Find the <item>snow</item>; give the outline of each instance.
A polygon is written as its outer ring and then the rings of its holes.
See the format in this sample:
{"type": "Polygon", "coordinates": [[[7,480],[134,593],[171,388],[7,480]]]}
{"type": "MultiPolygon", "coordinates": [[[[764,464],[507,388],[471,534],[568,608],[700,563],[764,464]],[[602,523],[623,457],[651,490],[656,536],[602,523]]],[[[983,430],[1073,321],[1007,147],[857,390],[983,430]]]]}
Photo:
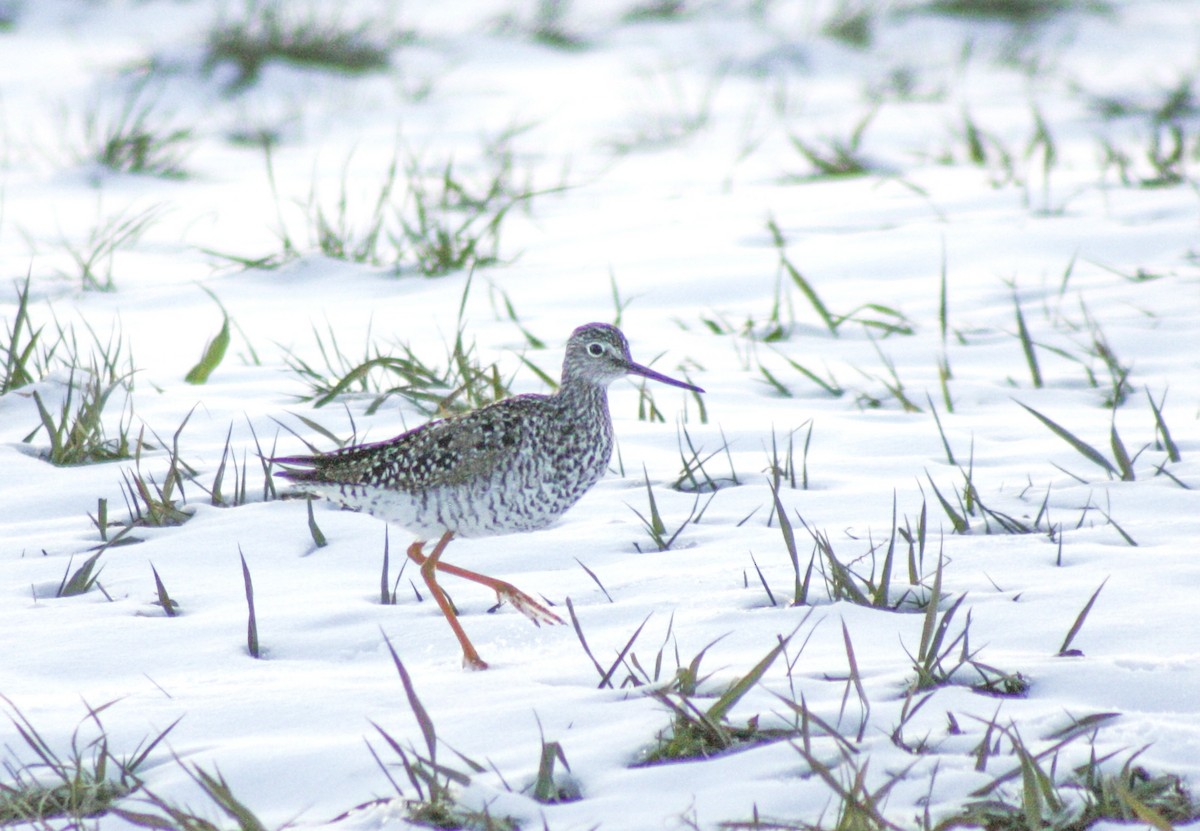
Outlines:
{"type": "MultiPolygon", "coordinates": [[[[389,70],[354,76],[272,62],[243,93],[228,93],[229,68],[201,69],[208,29],[240,15],[240,3],[24,2],[0,43],[0,269],[13,289],[0,296],[0,319],[13,326],[18,287],[29,274],[33,325],[75,331],[85,361],[91,336],[118,335],[133,366],[132,429],[169,440],[183,422],[179,452],[197,474],[184,488],[191,520],[177,527],[133,529],[140,542],[103,551],[98,591],[56,599],[55,588],[102,543],[91,519],[101,498],[122,522],[131,460],[61,468],[48,464],[33,390],[52,407],[65,396],[65,368],[0,397],[0,694],[57,749],[99,704],[112,751],[121,757],[180,720],[138,773],[153,793],[217,819],[187,769],[216,770],[267,826],[399,828],[407,815],[395,793],[363,742],[398,763],[374,726],[423,753],[426,746],[388,650],[394,646],[437,730],[440,763],[472,775],[458,802],[550,830],[710,828],[759,816],[832,826],[838,809],[830,789],[788,741],[674,765],[634,766],[671,724],[671,713],[621,666],[605,689],[572,626],[535,628],[476,584],[444,580],[489,671],[463,672],[455,639],[410,567],[399,580],[396,606],[378,602],[385,529],[375,518],[314,506],[327,547],[313,545],[304,501],[265,500],[255,441],[286,454],[330,443],[301,420],[378,441],[427,417],[397,397],[370,414],[361,395],[313,410],[287,355],[321,364],[317,338],[333,334],[350,359],[403,346],[442,365],[460,322],[478,360],[497,363],[516,392],[544,391],[523,358],[555,378],[565,338],[578,323],[619,318],[637,360],[704,386],[705,423],[690,392],[653,388],[664,422],[638,421],[638,388],[620,381],[609,392],[619,445],[612,471],[557,526],[531,534],[453,542],[445,559],[510,581],[565,614],[568,597],[591,651],[606,670],[645,620],[630,653],[650,672],[661,649],[660,687],[705,647],[703,696],[716,696],[795,630],[786,652],[731,712],[730,723],[786,727],[799,697],[857,750],[835,773],[866,765],[869,791],[899,778],[880,807],[901,828],[950,815],[1018,762],[1007,738],[980,772],[975,755],[989,723],[1014,728],[1035,753],[1073,720],[1109,711],[1120,715],[1061,750],[1060,779],[1095,751],[1114,773],[1133,752],[1146,769],[1200,782],[1200,629],[1194,622],[1200,563],[1197,205],[1196,181],[1156,189],[1123,183],[1101,153],[1104,140],[1127,153],[1133,178],[1149,176],[1150,119],[1143,112],[1106,121],[1088,101],[1104,94],[1150,110],[1197,71],[1197,4],[1152,0],[1060,14],[1030,28],[866,4],[876,14],[873,43],[859,51],[821,33],[840,2],[698,3],[676,20],[627,23],[621,2],[574,4],[563,23],[585,46],[563,51],[531,40],[532,9],[503,2],[347,5],[339,20],[390,21],[417,37],[393,48],[389,70]],[[483,151],[507,134],[515,183],[542,191],[503,220],[498,264],[440,277],[321,256],[310,223],[314,203],[331,212],[344,191],[354,227],[363,227],[393,157],[486,179],[496,162],[483,151]],[[965,592],[950,637],[967,622],[978,661],[1030,681],[1024,698],[975,693],[970,669],[935,690],[895,741],[925,617],[829,600],[818,559],[807,607],[789,607],[793,577],[766,471],[789,437],[809,488],[781,488],[804,568],[817,530],[859,575],[877,575],[893,524],[915,528],[923,503],[930,523],[918,587],[908,587],[907,544],[898,536],[893,594],[927,595],[943,556],[942,610],[965,592]],[[86,113],[113,113],[137,83],[163,121],[190,130],[182,180],[109,171],[86,159],[86,113]],[[152,213],[144,233],[111,256],[112,292],[84,290],[71,257],[110,219],[152,213]],[[767,220],[784,235],[783,254],[835,315],[872,303],[903,313],[916,332],[886,336],[849,321],[832,334],[781,266],[767,220]],[[863,177],[818,179],[790,139],[826,149],[873,113],[860,149],[875,169],[863,177]],[[543,737],[560,743],[582,800],[545,806],[530,799],[543,737]],[[1007,534],[978,514],[956,535],[932,488],[959,508],[967,468],[983,505],[1031,524],[1045,505],[1039,533],[1007,534]],[[1113,480],[1018,404],[1049,417],[1110,458],[1113,424],[1135,460],[1135,481],[1113,480]],[[234,509],[208,504],[227,434],[251,499],[234,509]],[[182,380],[222,325],[222,312],[235,324],[228,355],[202,387],[182,380]],[[710,495],[675,491],[687,432],[720,489],[710,495]],[[670,534],[701,509],[668,551],[657,551],[634,511],[648,515],[645,475],[670,534]],[[1108,370],[1094,352],[1097,332],[1129,373],[1129,398],[1112,411],[1108,370]],[[229,142],[233,130],[277,130],[272,185],[261,148],[229,142]],[[251,571],[262,658],[246,653],[247,606],[239,553],[251,571]],[[285,234],[302,253],[274,269],[244,269],[234,260],[278,254],[285,234]],[[1044,385],[1035,388],[1017,333],[1018,302],[1034,343],[1044,385]],[[1057,160],[1047,174],[1034,147],[1035,110],[1053,135],[1057,160]],[[986,165],[971,165],[963,132],[968,116],[985,135],[986,165]],[[1148,399],[1158,403],[1183,459],[1169,462],[1148,399]],[[1072,624],[1103,582],[1069,657],[1057,655],[1072,624]],[[168,618],[157,603],[152,565],[181,612],[168,618]],[[505,312],[504,297],[547,349],[533,349],[505,312]],[[784,338],[767,344],[746,335],[768,332],[777,298],[784,338]],[[846,390],[836,398],[792,367],[793,362],[846,390]],[[850,682],[845,626],[867,704],[850,682]],[[949,364],[952,413],[943,400],[938,363],[949,364]],[[916,85],[907,98],[891,82],[902,69],[916,85]],[[938,329],[943,271],[949,332],[938,329]],[[915,413],[887,389],[898,380],[915,413]],[[450,748],[484,766],[472,774],[450,748]],[[958,464],[949,463],[932,407],[958,464]]],[[[10,767],[35,761],[8,719],[0,727],[10,767]]],[[[1197,164],[1196,112],[1181,113],[1187,173],[1197,164]]],[[[395,582],[410,536],[389,528],[390,580],[395,582]]],[[[813,734],[813,755],[829,766],[840,758],[834,740],[813,734]]],[[[168,455],[154,448],[139,463],[162,483],[168,455]]],[[[126,405],[118,393],[107,411],[111,436],[126,405]]],[[[112,813],[91,821],[105,830],[129,825],[112,813]]],[[[1000,790],[1019,805],[1019,778],[1000,790]]],[[[387,771],[415,797],[398,764],[387,771]]],[[[122,807],[150,810],[136,793],[122,807]]]]}

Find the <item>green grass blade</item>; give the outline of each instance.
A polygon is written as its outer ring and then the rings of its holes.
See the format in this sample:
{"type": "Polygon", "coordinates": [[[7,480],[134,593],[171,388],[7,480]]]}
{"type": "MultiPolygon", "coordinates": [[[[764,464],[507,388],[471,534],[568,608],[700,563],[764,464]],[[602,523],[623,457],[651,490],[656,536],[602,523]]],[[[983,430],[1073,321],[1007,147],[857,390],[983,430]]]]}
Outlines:
{"type": "Polygon", "coordinates": [[[1045,425],[1058,436],[1066,441],[1083,456],[1104,469],[1112,476],[1120,476],[1116,468],[1097,450],[1052,420],[1030,407],[1018,401],[1016,402],[1045,425]]]}
{"type": "Polygon", "coordinates": [[[720,722],[732,707],[758,682],[785,648],[795,632],[785,638],[781,637],[775,647],[746,674],[740,678],[706,711],[705,715],[714,722],[720,722]]]}
{"type": "Polygon", "coordinates": [[[256,659],[260,658],[260,649],[255,608],[254,603],[252,579],[246,562],[239,544],[239,554],[243,576],[248,609],[247,640],[248,651],[251,656],[256,659]]]}
{"type": "Polygon", "coordinates": [[[407,699],[423,735],[431,764],[436,764],[436,757],[437,739],[435,729],[431,718],[417,695],[410,676],[403,664],[389,638],[385,635],[385,642],[404,687],[407,699]]]}
{"type": "Polygon", "coordinates": [[[1018,331],[1018,335],[1035,388],[1043,388],[1043,382],[1030,334],[1026,325],[1019,301],[1014,290],[1013,300],[1018,331]]]}
{"type": "Polygon", "coordinates": [[[1165,403],[1166,393],[1164,392],[1163,400],[1156,404],[1147,387],[1146,393],[1155,417],[1156,428],[1162,440],[1163,446],[1167,451],[1169,460],[1176,463],[1181,461],[1181,455],[1177,446],[1173,440],[1162,415],[1162,408],[1165,403]]]}
{"type": "Polygon", "coordinates": [[[1110,430],[1110,444],[1122,481],[1135,481],[1135,474],[1132,461],[1123,442],[1120,437],[1116,428],[1114,416],[1110,430]]]}
{"type": "Polygon", "coordinates": [[[1060,655],[1066,655],[1073,640],[1082,627],[1096,600],[1107,582],[1108,577],[1105,579],[1091,596],[1073,623],[1066,636],[1058,653],[1060,655]]]}
{"type": "Polygon", "coordinates": [[[787,271],[793,282],[800,290],[820,317],[833,336],[838,337],[838,327],[844,318],[835,318],[821,300],[815,290],[802,274],[785,258],[781,256],[781,264],[787,271]]]}
{"type": "Polygon", "coordinates": [[[208,343],[200,360],[185,376],[185,381],[191,384],[200,385],[206,383],[210,375],[222,361],[230,342],[230,322],[228,316],[225,316],[221,328],[216,336],[208,343]]]}

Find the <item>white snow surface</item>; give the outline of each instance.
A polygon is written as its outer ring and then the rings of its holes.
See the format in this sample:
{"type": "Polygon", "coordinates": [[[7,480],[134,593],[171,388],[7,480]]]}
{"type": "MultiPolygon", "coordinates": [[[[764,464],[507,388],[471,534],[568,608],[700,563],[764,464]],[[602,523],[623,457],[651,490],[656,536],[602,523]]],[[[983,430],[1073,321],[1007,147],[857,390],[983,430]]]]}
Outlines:
{"type": "MultiPolygon", "coordinates": [[[[33,324],[122,337],[135,368],[132,430],[178,440],[198,484],[212,483],[227,438],[249,477],[250,504],[216,508],[196,483],[184,488],[192,519],[179,527],[133,529],[141,542],[104,551],[98,591],[57,599],[53,589],[101,543],[90,516],[105,497],[114,520],[126,518],[123,484],[134,460],[56,469],[42,458],[49,445],[30,392],[61,402],[66,370],[0,397],[0,694],[64,753],[90,707],[116,701],[101,717],[117,756],[181,719],[139,772],[154,794],[219,819],[179,762],[219,773],[267,826],[391,828],[406,824],[402,797],[341,816],[394,790],[366,747],[369,741],[409,799],[416,795],[374,725],[423,752],[423,738],[387,647],[394,646],[437,730],[440,762],[471,775],[458,801],[537,829],[712,828],[754,816],[832,825],[838,802],[788,741],[671,765],[634,766],[671,724],[671,713],[650,694],[705,647],[701,707],[795,631],[786,652],[728,716],[734,725],[788,726],[799,698],[847,739],[872,791],[898,777],[881,806],[900,828],[949,815],[1018,762],[1006,738],[980,772],[975,751],[993,720],[1040,752],[1075,718],[1118,712],[1092,739],[1112,771],[1143,747],[1135,763],[1200,783],[1200,430],[1200,202],[1195,181],[1152,189],[1120,180],[1102,145],[1125,149],[1133,179],[1149,177],[1150,120],[1142,111],[1106,120],[1090,102],[1104,95],[1150,110],[1199,69],[1200,3],[1146,0],[1060,14],[1034,26],[914,12],[879,3],[871,45],[859,50],[822,32],[841,2],[695,3],[677,20],[628,22],[629,2],[574,3],[562,24],[585,44],[565,51],[532,40],[533,3],[348,3],[338,18],[412,30],[383,72],[348,75],[272,62],[244,92],[228,93],[229,67],[201,68],[207,31],[243,12],[238,2],[29,0],[0,37],[0,318],[13,325],[18,285],[29,275],[33,324]],[[609,475],[552,529],[450,544],[445,560],[508,580],[566,614],[569,597],[591,651],[606,669],[645,620],[629,654],[650,672],[665,641],[659,685],[632,686],[624,664],[606,689],[571,625],[536,628],[477,584],[442,578],[489,670],[465,673],[452,634],[411,567],[400,578],[396,606],[378,602],[385,525],[369,516],[314,506],[328,546],[314,547],[303,500],[264,500],[254,438],[283,454],[332,445],[300,419],[378,441],[426,417],[397,396],[369,415],[365,396],[313,409],[286,355],[321,362],[314,330],[333,333],[349,356],[406,346],[436,364],[454,339],[467,273],[436,277],[320,256],[304,220],[312,194],[333,207],[343,186],[353,217],[366,217],[392,155],[487,171],[482,149],[507,134],[517,176],[544,190],[504,220],[499,263],[474,272],[461,320],[478,359],[497,362],[519,392],[546,391],[522,357],[554,376],[572,327],[617,316],[638,360],[706,387],[703,417],[689,392],[653,389],[664,422],[638,420],[638,388],[618,381],[609,394],[620,449],[609,475]],[[800,463],[807,431],[806,487],[780,489],[806,567],[817,531],[858,575],[877,577],[896,511],[901,529],[928,510],[921,586],[908,586],[907,545],[898,535],[893,597],[929,591],[941,552],[943,609],[965,593],[951,632],[967,623],[975,660],[1029,680],[1023,698],[981,695],[967,667],[900,727],[924,616],[830,601],[818,553],[808,605],[790,606],[793,573],[768,486],[772,439],[800,463]],[[192,130],[184,180],[112,172],[82,158],[85,113],[115,109],[141,81],[169,121],[192,130]],[[69,256],[106,217],[154,209],[156,221],[111,260],[113,291],[84,291],[69,256]],[[889,335],[847,321],[832,335],[785,271],[766,225],[774,218],[790,260],[835,315],[872,303],[901,311],[915,331],[889,335]],[[702,514],[659,552],[644,529],[647,477],[670,534],[689,518],[698,495],[675,489],[685,431],[721,488],[698,496],[702,514]],[[826,148],[872,114],[859,149],[872,171],[861,177],[818,179],[791,138],[826,148]],[[560,743],[581,800],[545,806],[530,797],[543,739],[560,743]],[[1113,426],[1134,458],[1134,481],[1113,479],[1019,405],[1049,417],[1110,458],[1113,426]],[[968,468],[983,504],[1041,529],[1009,534],[977,512],[957,535],[933,488],[958,507],[968,468]],[[207,289],[236,324],[227,356],[204,386],[183,382],[223,320],[207,289]],[[275,254],[282,226],[307,249],[277,269],[243,269],[228,258],[275,254]],[[1113,411],[1095,332],[1128,371],[1129,397],[1113,411]],[[252,576],[262,658],[248,655],[241,552],[252,576]],[[234,130],[275,129],[273,190],[261,149],[230,142],[234,130]],[[1034,342],[1044,385],[1035,388],[1018,338],[1015,297],[1034,342]],[[987,164],[971,164],[964,135],[968,117],[986,134],[987,164]],[[778,297],[786,336],[768,344],[745,333],[764,333],[778,297]],[[1169,462],[1149,400],[1156,402],[1183,459],[1169,462]],[[1103,583],[1068,657],[1057,655],[1071,625],[1103,583]],[[1056,159],[1044,172],[1035,112],[1053,137],[1056,159]],[[168,618],[157,603],[152,564],[181,612],[168,618]],[[534,350],[506,313],[502,296],[547,347],[534,350]],[[796,363],[844,387],[836,397],[793,368],[796,363]],[[849,683],[848,637],[867,705],[849,683]],[[939,382],[939,361],[951,367],[949,412],[939,382]],[[943,271],[948,333],[938,326],[943,271]],[[899,382],[915,413],[887,390],[899,382]],[[949,464],[933,410],[958,464],[949,464]],[[474,773],[449,748],[485,766],[474,773]]],[[[10,766],[34,761],[9,718],[0,730],[10,766]]],[[[1187,172],[1195,173],[1199,118],[1182,113],[1187,172]]],[[[1085,737],[1061,750],[1060,778],[1092,752],[1085,737]]],[[[168,456],[156,440],[139,464],[161,482],[168,456]]],[[[815,730],[811,752],[830,766],[841,759],[836,743],[815,730]]],[[[393,581],[410,534],[388,528],[393,581]]],[[[110,814],[91,821],[104,830],[129,824],[110,814]]],[[[1000,791],[1019,802],[1018,777],[1000,791]]],[[[107,411],[115,433],[123,400],[107,411]]]]}

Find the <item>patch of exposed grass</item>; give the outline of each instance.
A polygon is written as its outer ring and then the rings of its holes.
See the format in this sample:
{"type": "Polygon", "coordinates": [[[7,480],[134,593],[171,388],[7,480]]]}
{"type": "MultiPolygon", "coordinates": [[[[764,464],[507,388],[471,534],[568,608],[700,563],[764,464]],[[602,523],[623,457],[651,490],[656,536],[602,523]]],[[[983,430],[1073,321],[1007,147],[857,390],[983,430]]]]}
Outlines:
{"type": "Polygon", "coordinates": [[[615,154],[622,155],[640,151],[655,151],[678,146],[708,127],[711,121],[715,97],[724,79],[724,71],[716,72],[699,90],[692,90],[675,69],[646,73],[642,80],[644,104],[635,110],[628,128],[608,142],[615,154]]]}
{"type": "Polygon", "coordinates": [[[1104,766],[1115,754],[1098,758],[1093,745],[1089,760],[1064,777],[1059,774],[1060,751],[1084,736],[1094,743],[1096,731],[1116,717],[1117,713],[1099,713],[1077,719],[1045,738],[1049,745],[1037,751],[1022,737],[1015,723],[1001,724],[994,719],[986,723],[985,741],[981,741],[977,770],[985,770],[990,757],[998,753],[1001,741],[1009,745],[1010,751],[1006,758],[1016,757],[1016,765],[972,793],[973,800],[966,805],[961,814],[947,818],[936,827],[943,829],[984,827],[992,831],[1022,831],[1033,828],[1055,831],[1082,831],[1105,819],[1166,829],[1195,820],[1200,814],[1200,806],[1192,799],[1180,777],[1169,774],[1154,775],[1134,762],[1142,751],[1133,752],[1116,773],[1106,772],[1104,766]],[[995,751],[984,750],[994,741],[995,751]]]}
{"type": "Polygon", "coordinates": [[[1019,24],[1037,23],[1067,12],[1089,12],[1094,13],[1108,11],[1111,7],[1103,0],[929,0],[922,8],[930,13],[969,18],[999,20],[1019,24]]]}
{"type": "Polygon", "coordinates": [[[637,763],[641,766],[709,757],[765,742],[782,740],[793,733],[788,729],[770,730],[759,727],[757,715],[748,720],[744,726],[731,724],[727,717],[731,709],[756,685],[786,647],[792,636],[784,637],[747,673],[735,679],[713,703],[701,707],[698,702],[700,686],[706,678],[700,674],[700,665],[711,644],[700,651],[687,666],[679,669],[671,685],[667,689],[655,688],[649,693],[671,711],[673,719],[670,729],[659,736],[655,746],[642,753],[637,763]]]}
{"type": "Polygon", "coordinates": [[[191,129],[173,124],[171,118],[163,112],[161,98],[150,98],[145,82],[134,85],[110,112],[103,99],[84,114],[83,146],[79,153],[81,160],[92,162],[114,172],[154,176],[170,179],[181,179],[188,176],[183,164],[192,136],[191,129]]]}
{"type": "Polygon", "coordinates": [[[823,138],[819,141],[806,140],[794,134],[789,137],[793,146],[811,168],[811,173],[788,176],[786,180],[796,182],[863,176],[876,171],[877,167],[862,151],[862,144],[866,131],[875,115],[876,110],[871,110],[855,124],[852,130],[845,137],[837,136],[823,138]]]}
{"type": "Polygon", "coordinates": [[[415,793],[414,799],[405,797],[403,789],[390,772],[396,764],[386,765],[373,745],[368,742],[369,751],[401,800],[409,821],[417,825],[438,828],[466,829],[470,831],[516,831],[516,821],[507,817],[494,817],[486,810],[477,810],[461,805],[456,789],[470,786],[472,775],[482,773],[487,769],[457,751],[456,756],[468,766],[470,774],[459,771],[438,758],[439,741],[434,723],[418,696],[411,678],[390,641],[385,639],[424,741],[424,751],[419,751],[410,743],[407,747],[376,723],[371,724],[387,746],[398,758],[409,784],[415,793]]]}
{"type": "Polygon", "coordinates": [[[6,318],[4,338],[0,343],[0,352],[4,357],[0,367],[0,395],[30,384],[43,377],[47,370],[57,345],[47,346],[42,339],[43,325],[34,327],[30,319],[29,297],[30,279],[28,273],[23,283],[15,283],[17,294],[17,307],[11,322],[6,318]]]}
{"type": "Polygon", "coordinates": [[[860,0],[841,0],[834,12],[821,26],[821,31],[824,35],[854,48],[865,49],[872,44],[876,10],[871,3],[860,0]]]}
{"type": "Polygon", "coordinates": [[[63,238],[62,243],[65,252],[72,262],[72,269],[59,272],[65,277],[78,280],[83,290],[111,292],[117,290],[114,278],[114,264],[117,254],[135,247],[146,232],[161,217],[163,210],[160,206],[154,206],[140,211],[135,211],[131,208],[101,217],[80,243],[63,238]]]}
{"type": "MultiPolygon", "coordinates": [[[[688,516],[679,523],[673,532],[668,529],[658,507],[647,473],[644,468],[645,483],[649,506],[646,515],[631,506],[631,510],[638,516],[657,551],[665,551],[670,549],[688,524],[698,523],[715,494],[714,490],[702,508],[700,505],[700,493],[696,492],[694,501],[688,516]]],[[[635,541],[634,546],[640,553],[642,547],[635,541]]]]}
{"type": "Polygon", "coordinates": [[[500,244],[503,226],[512,212],[527,207],[534,196],[562,189],[562,185],[543,190],[535,189],[528,175],[522,180],[514,168],[512,151],[502,142],[483,147],[480,164],[467,167],[451,159],[430,165],[412,154],[402,163],[398,152],[379,175],[371,177],[366,201],[359,199],[351,172],[351,158],[345,161],[336,195],[329,197],[321,192],[315,179],[303,201],[305,240],[286,221],[275,178],[269,144],[264,146],[268,177],[277,202],[279,251],[260,257],[247,257],[214,251],[208,252],[248,268],[273,268],[313,250],[331,258],[389,268],[395,275],[416,274],[431,278],[500,263],[500,244]]]}
{"type": "MultiPolygon", "coordinates": [[[[191,518],[192,512],[184,508],[186,500],[183,490],[184,482],[194,480],[197,472],[180,457],[179,439],[193,412],[193,407],[173,435],[168,454],[168,468],[161,484],[150,474],[143,474],[141,467],[142,451],[148,446],[144,440],[144,430],[137,440],[134,469],[123,473],[126,501],[129,512],[129,526],[162,527],[180,525],[191,518]]],[[[159,446],[164,448],[167,444],[152,433],[159,446]]]]}
{"type": "Polygon", "coordinates": [[[43,430],[51,444],[43,455],[50,463],[60,466],[92,463],[127,458],[131,455],[130,432],[132,417],[131,391],[133,374],[132,359],[123,357],[124,343],[119,334],[112,335],[105,343],[90,331],[96,348],[86,361],[81,358],[74,330],[60,330],[60,342],[63,346],[63,360],[68,366],[68,376],[62,401],[57,407],[46,402],[38,390],[32,396],[38,408],[40,423],[22,440],[28,444],[43,430]],[[105,424],[105,411],[111,398],[118,392],[125,395],[123,414],[114,435],[110,435],[105,424]]]}
{"type": "Polygon", "coordinates": [[[62,752],[32,723],[8,697],[0,695],[9,710],[8,716],[22,742],[17,748],[6,746],[6,758],[2,765],[5,782],[0,782],[0,825],[28,823],[36,827],[51,827],[56,820],[67,820],[79,828],[85,819],[109,814],[117,801],[137,790],[142,785],[137,773],[150,755],[177,724],[178,720],[150,740],[141,742],[129,756],[118,757],[112,750],[101,716],[115,701],[96,707],[87,706],[87,715],[72,732],[67,750],[62,752]],[[23,761],[17,756],[21,746],[36,761],[23,761]]]}
{"type": "Polygon", "coordinates": [[[676,481],[671,485],[672,489],[695,493],[715,491],[722,487],[733,486],[740,484],[732,459],[729,440],[725,439],[722,430],[722,446],[708,453],[703,446],[697,447],[685,424],[681,421],[678,426],[678,441],[681,469],[676,481]],[[716,457],[724,452],[729,471],[727,476],[711,473],[707,465],[716,457]]]}
{"type": "Polygon", "coordinates": [[[241,19],[220,23],[208,33],[204,66],[210,69],[221,64],[232,64],[236,73],[229,90],[237,91],[255,83],[264,65],[275,61],[350,73],[361,73],[383,70],[388,66],[391,49],[410,39],[411,35],[399,31],[385,21],[365,21],[355,25],[346,24],[337,14],[319,13],[317,4],[308,4],[308,10],[295,11],[298,4],[290,4],[280,0],[250,0],[241,19]]]}

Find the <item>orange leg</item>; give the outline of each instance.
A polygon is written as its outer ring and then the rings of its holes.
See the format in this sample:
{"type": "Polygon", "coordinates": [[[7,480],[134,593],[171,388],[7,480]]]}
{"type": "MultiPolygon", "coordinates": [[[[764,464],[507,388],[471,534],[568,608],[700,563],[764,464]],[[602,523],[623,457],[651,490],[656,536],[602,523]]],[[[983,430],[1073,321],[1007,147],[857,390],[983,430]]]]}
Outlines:
{"type": "Polygon", "coordinates": [[[463,648],[464,654],[464,665],[472,669],[484,669],[488,666],[480,657],[466,635],[448,599],[436,581],[436,571],[442,571],[484,585],[494,590],[501,601],[506,600],[534,623],[563,624],[562,619],[530,596],[509,583],[441,561],[440,557],[454,534],[447,530],[439,540],[428,557],[423,554],[423,541],[415,541],[407,550],[408,557],[420,566],[422,576],[463,648]]]}
{"type": "Polygon", "coordinates": [[[448,530],[439,540],[428,557],[422,554],[423,541],[415,541],[407,550],[408,556],[419,565],[422,576],[431,593],[460,643],[463,650],[463,663],[466,668],[474,670],[486,669],[488,665],[482,660],[463,629],[448,599],[436,580],[436,570],[440,566],[439,559],[454,534],[448,530]]]}

